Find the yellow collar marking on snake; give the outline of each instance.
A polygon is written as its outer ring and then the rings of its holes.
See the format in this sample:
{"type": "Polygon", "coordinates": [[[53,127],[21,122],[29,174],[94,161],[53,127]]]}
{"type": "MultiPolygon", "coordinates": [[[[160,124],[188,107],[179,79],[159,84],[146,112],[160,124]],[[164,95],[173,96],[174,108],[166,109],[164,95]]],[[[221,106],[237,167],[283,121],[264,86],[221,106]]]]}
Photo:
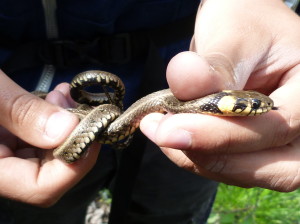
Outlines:
{"type": "Polygon", "coordinates": [[[125,92],[125,87],[121,80],[116,76],[110,73],[101,71],[89,71],[78,74],[74,78],[70,85],[71,86],[70,93],[74,100],[81,104],[78,108],[69,110],[78,115],[80,119],[80,123],[62,145],[55,149],[53,153],[55,157],[63,160],[68,163],[72,163],[81,157],[94,140],[104,144],[111,144],[123,147],[127,146],[127,141],[123,142],[118,142],[125,139],[129,140],[134,132],[138,127],[141,120],[145,115],[153,112],[190,113],[198,113],[215,115],[220,116],[253,116],[265,113],[273,109],[273,102],[269,97],[254,91],[227,90],[206,96],[199,99],[183,102],[174,97],[169,89],[162,90],[148,95],[142,98],[133,104],[123,113],[122,102],[125,92]],[[93,94],[83,90],[90,85],[99,85],[103,87],[106,94],[93,94]],[[105,89],[107,87],[114,89],[114,95],[105,89]]]}

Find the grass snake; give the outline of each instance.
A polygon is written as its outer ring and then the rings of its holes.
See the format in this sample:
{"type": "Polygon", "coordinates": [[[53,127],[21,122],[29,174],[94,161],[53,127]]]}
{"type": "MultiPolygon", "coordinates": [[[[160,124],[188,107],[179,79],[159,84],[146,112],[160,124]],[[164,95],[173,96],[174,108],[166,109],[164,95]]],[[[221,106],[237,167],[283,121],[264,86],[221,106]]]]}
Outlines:
{"type": "Polygon", "coordinates": [[[154,112],[167,113],[198,113],[222,116],[251,116],[260,115],[269,111],[275,108],[272,99],[260,93],[254,91],[226,90],[197,99],[189,101],[182,101],[177,99],[168,88],[157,92],[152,93],[140,99],[131,105],[127,110],[123,111],[123,105],[122,103],[125,92],[125,88],[123,82],[115,75],[108,72],[95,70],[83,72],[76,75],[70,84],[70,93],[72,98],[78,103],[78,107],[69,110],[77,115],[80,120],[79,124],[61,146],[55,149],[53,153],[54,157],[58,158],[68,163],[76,162],[85,153],[92,142],[97,141],[103,144],[112,144],[120,148],[126,147],[129,143],[132,135],[139,126],[141,119],[148,114],[154,112]],[[101,85],[105,93],[93,93],[86,90],[94,85],[101,85]]]}

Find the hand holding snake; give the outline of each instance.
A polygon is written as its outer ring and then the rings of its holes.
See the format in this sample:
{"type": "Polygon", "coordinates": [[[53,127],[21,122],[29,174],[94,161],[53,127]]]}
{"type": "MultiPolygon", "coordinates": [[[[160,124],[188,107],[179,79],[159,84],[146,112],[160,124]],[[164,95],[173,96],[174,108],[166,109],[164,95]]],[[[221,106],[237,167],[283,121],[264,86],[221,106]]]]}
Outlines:
{"type": "MultiPolygon", "coordinates": [[[[171,89],[177,99],[188,100],[199,98],[224,89],[252,89],[270,95],[280,109],[259,117],[231,118],[223,118],[198,114],[183,114],[169,115],[151,114],[142,120],[141,129],[149,138],[162,147],[163,152],[178,165],[208,178],[246,187],[258,186],[283,191],[290,191],[299,187],[300,183],[298,172],[300,164],[299,148],[300,118],[299,90],[300,74],[299,18],[293,13],[279,0],[230,0],[226,1],[206,0],[198,15],[194,39],[190,49],[199,55],[188,53],[182,54],[173,59],[168,68],[168,81],[171,89]]],[[[52,157],[52,150],[38,150],[37,148],[50,149],[59,146],[77,124],[77,117],[52,104],[64,107],[70,107],[69,88],[66,84],[59,86],[47,96],[46,101],[33,96],[21,88],[1,72],[0,77],[1,128],[0,195],[6,197],[41,206],[48,206],[54,203],[92,168],[96,161],[98,150],[91,150],[87,157],[73,165],[68,165],[52,157]]]]}
{"type": "Polygon", "coordinates": [[[274,108],[274,104],[271,98],[257,92],[251,91],[226,90],[197,99],[188,101],[181,101],[176,98],[169,89],[158,91],[150,94],[137,101],[123,112],[123,105],[122,100],[125,93],[125,88],[123,83],[116,75],[102,71],[86,71],[75,76],[70,85],[70,93],[73,99],[79,103],[77,107],[69,110],[78,116],[81,121],[64,143],[53,151],[54,157],[59,158],[68,163],[72,163],[81,158],[88,148],[95,140],[103,144],[113,144],[123,148],[128,146],[127,141],[139,126],[141,120],[148,114],[155,112],[159,112],[164,113],[168,112],[175,113],[197,113],[221,116],[252,116],[264,114],[274,108]],[[85,89],[94,85],[102,86],[105,91],[105,95],[98,93],[92,93],[85,90],[85,89]],[[116,91],[112,93],[107,91],[105,87],[109,87],[116,91]]]}
{"type": "Polygon", "coordinates": [[[169,64],[167,74],[168,82],[172,91],[177,98],[184,100],[198,98],[219,90],[236,88],[253,89],[268,94],[280,109],[252,119],[248,117],[236,119],[230,118],[222,118],[211,116],[178,114],[166,117],[156,114],[149,115],[141,122],[141,130],[153,141],[158,144],[166,155],[179,166],[205,177],[231,184],[246,187],[257,186],[282,191],[290,191],[299,188],[300,184],[299,174],[300,160],[300,103],[299,99],[300,67],[300,20],[298,16],[290,11],[281,1],[267,0],[262,6],[260,1],[225,1],[207,0],[198,13],[194,38],[190,49],[198,54],[188,52],[177,55],[169,64]],[[245,13],[245,8],[250,8],[257,3],[261,7],[252,13],[245,13]],[[233,7],[227,7],[227,3],[232,3],[233,7]]]}

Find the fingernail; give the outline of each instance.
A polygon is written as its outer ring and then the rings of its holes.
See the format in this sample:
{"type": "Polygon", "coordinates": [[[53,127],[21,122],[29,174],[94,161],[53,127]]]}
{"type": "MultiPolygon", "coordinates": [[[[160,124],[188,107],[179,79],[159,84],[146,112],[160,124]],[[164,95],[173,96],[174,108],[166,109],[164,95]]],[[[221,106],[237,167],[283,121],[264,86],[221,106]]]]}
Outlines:
{"type": "Polygon", "coordinates": [[[46,134],[50,139],[55,140],[61,136],[63,136],[67,129],[70,129],[70,126],[73,126],[74,122],[74,117],[69,112],[65,111],[58,111],[60,112],[53,113],[49,118],[46,125],[46,134]]]}
{"type": "Polygon", "coordinates": [[[171,130],[167,131],[169,132],[168,134],[164,134],[158,135],[158,139],[157,139],[160,146],[172,148],[185,150],[190,148],[192,144],[192,133],[189,132],[185,130],[179,129],[175,129],[177,130],[171,130]]]}

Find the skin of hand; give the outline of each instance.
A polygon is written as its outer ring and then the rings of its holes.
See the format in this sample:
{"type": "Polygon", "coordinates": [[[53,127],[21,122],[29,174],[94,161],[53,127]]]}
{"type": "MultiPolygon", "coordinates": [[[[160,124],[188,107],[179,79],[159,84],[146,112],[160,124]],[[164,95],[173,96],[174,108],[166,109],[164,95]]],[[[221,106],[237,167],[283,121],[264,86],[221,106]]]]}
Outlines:
{"type": "Polygon", "coordinates": [[[61,84],[48,94],[45,101],[27,92],[11,80],[0,69],[0,103],[1,107],[0,126],[0,196],[43,207],[47,207],[52,205],[68,190],[73,186],[92,168],[96,161],[99,150],[99,144],[94,144],[85,159],[80,160],[73,164],[67,164],[57,159],[53,158],[51,150],[61,144],[77,124],[78,120],[76,116],[61,108],[64,107],[69,107],[72,103],[69,93],[69,88],[67,84],[61,84]],[[50,150],[41,150],[41,148],[46,149],[50,150]]]}
{"type": "Polygon", "coordinates": [[[167,78],[170,87],[175,96],[183,101],[198,98],[225,89],[251,89],[270,95],[279,109],[257,117],[221,117],[198,114],[178,114],[172,115],[150,114],[141,121],[141,129],[152,141],[156,143],[169,158],[179,166],[189,170],[199,175],[229,184],[245,187],[252,187],[256,186],[286,192],[296,190],[300,185],[300,86],[300,18],[279,0],[228,0],[224,1],[208,0],[199,8],[197,16],[194,35],[190,48],[191,52],[184,52],[174,57],[168,65],[167,78]]]}

